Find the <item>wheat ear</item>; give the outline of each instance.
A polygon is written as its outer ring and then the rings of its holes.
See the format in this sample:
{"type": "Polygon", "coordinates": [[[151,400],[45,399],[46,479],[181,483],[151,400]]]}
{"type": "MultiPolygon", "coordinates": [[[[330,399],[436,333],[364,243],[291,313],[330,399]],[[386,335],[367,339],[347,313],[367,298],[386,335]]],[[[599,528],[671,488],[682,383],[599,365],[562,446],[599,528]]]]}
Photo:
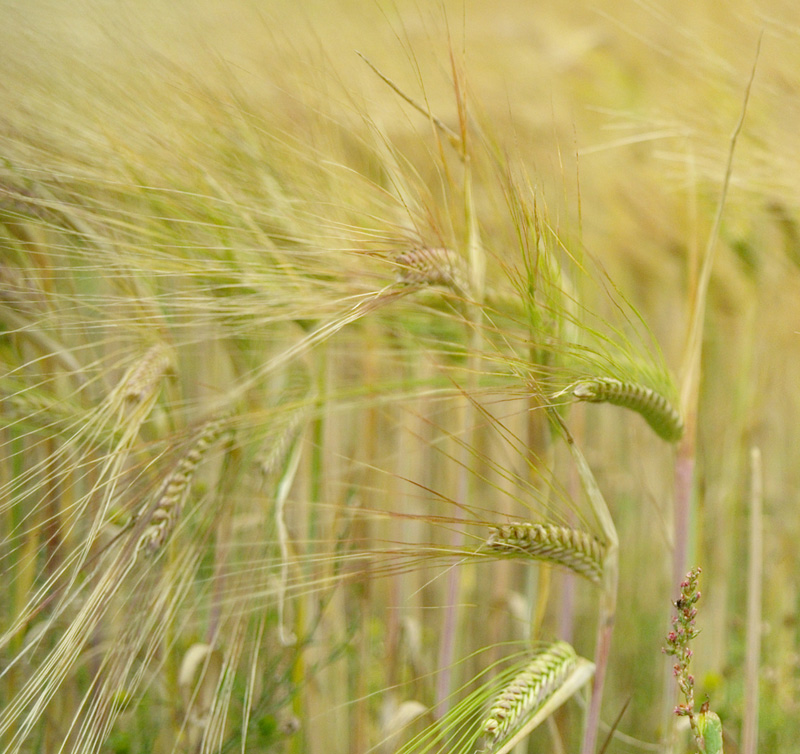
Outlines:
{"type": "Polygon", "coordinates": [[[537,711],[541,706],[560,686],[576,665],[578,658],[572,646],[563,641],[558,641],[537,653],[524,669],[514,677],[498,696],[492,705],[489,714],[482,727],[483,732],[492,738],[492,744],[499,742],[513,729],[524,723],[526,718],[537,711]]]}
{"type": "Polygon", "coordinates": [[[488,549],[510,555],[525,556],[554,563],[568,568],[578,574],[596,583],[601,579],[605,554],[605,547],[598,538],[586,532],[573,528],[548,524],[517,522],[494,528],[487,542],[488,549]]]}
{"type": "Polygon", "coordinates": [[[612,378],[595,378],[595,379],[579,382],[571,388],[572,394],[579,400],[598,403],[606,402],[633,410],[640,414],[660,437],[669,442],[675,443],[682,437],[684,430],[684,422],[680,413],[667,398],[654,390],[635,382],[627,382],[612,378]]]}
{"type": "Polygon", "coordinates": [[[148,505],[149,519],[137,542],[137,553],[143,550],[148,554],[153,554],[164,545],[177,522],[189,493],[190,485],[197,467],[210,446],[216,441],[227,425],[228,415],[205,422],[197,439],[186,455],[181,458],[173,472],[165,479],[160,488],[154,504],[148,505]]]}
{"type": "Polygon", "coordinates": [[[452,289],[457,294],[467,296],[470,290],[469,275],[464,260],[454,251],[444,248],[418,248],[403,253],[395,257],[394,261],[400,268],[398,276],[398,282],[406,285],[421,285],[440,286],[452,289]]]}

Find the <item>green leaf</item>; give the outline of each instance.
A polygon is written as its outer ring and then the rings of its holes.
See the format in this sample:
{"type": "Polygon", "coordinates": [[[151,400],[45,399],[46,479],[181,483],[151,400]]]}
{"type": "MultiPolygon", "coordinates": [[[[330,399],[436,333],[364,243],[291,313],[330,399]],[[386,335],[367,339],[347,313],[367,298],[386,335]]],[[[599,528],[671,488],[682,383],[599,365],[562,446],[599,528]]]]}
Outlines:
{"type": "Polygon", "coordinates": [[[698,728],[703,736],[706,754],[723,754],[723,747],[722,726],[721,721],[717,714],[713,712],[704,712],[697,715],[698,728]]]}

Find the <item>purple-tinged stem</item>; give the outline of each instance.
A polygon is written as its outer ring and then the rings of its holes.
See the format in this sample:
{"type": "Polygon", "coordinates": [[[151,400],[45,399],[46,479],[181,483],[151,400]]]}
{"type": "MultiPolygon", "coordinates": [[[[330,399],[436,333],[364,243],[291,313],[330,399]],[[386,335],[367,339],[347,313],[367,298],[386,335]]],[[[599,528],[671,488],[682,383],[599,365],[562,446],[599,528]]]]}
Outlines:
{"type": "Polygon", "coordinates": [[[616,542],[609,547],[604,564],[603,593],[601,600],[600,615],[597,631],[597,639],[594,656],[595,672],[590,703],[586,719],[586,726],[580,754],[594,754],[597,743],[604,684],[609,658],[615,620],[618,577],[618,556],[616,542]]]}

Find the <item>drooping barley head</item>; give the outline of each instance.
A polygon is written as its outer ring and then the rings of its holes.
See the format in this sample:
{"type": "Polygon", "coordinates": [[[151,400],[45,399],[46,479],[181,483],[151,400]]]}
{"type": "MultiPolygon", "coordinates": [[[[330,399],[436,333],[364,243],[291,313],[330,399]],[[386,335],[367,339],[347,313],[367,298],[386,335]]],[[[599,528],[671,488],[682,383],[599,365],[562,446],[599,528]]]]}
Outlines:
{"type": "Polygon", "coordinates": [[[576,383],[571,389],[573,396],[579,400],[597,403],[606,402],[633,410],[640,414],[661,438],[672,443],[677,442],[682,437],[684,430],[683,418],[677,408],[664,396],[652,389],[634,382],[627,382],[613,378],[597,378],[576,383]]]}
{"type": "Polygon", "coordinates": [[[488,548],[492,551],[514,556],[529,557],[561,565],[596,583],[601,580],[605,547],[598,538],[586,532],[573,528],[549,524],[518,522],[494,528],[487,542],[488,548]]]}
{"type": "Polygon", "coordinates": [[[398,274],[398,282],[407,285],[417,285],[440,286],[451,289],[459,295],[468,296],[470,289],[469,276],[464,260],[454,251],[444,248],[418,248],[403,253],[395,257],[394,261],[400,268],[398,274]]]}
{"type": "Polygon", "coordinates": [[[179,461],[173,472],[165,479],[160,488],[155,502],[147,507],[153,512],[142,514],[150,516],[147,525],[140,536],[137,545],[137,552],[144,551],[148,554],[153,554],[164,545],[175,526],[188,496],[192,479],[198,466],[208,449],[220,436],[227,426],[228,415],[209,421],[203,426],[197,439],[191,448],[179,461]]]}
{"type": "Polygon", "coordinates": [[[173,360],[169,349],[164,344],[158,343],[151,347],[138,362],[131,367],[121,381],[119,386],[121,399],[127,403],[142,403],[154,392],[161,377],[173,367],[173,360]]]}

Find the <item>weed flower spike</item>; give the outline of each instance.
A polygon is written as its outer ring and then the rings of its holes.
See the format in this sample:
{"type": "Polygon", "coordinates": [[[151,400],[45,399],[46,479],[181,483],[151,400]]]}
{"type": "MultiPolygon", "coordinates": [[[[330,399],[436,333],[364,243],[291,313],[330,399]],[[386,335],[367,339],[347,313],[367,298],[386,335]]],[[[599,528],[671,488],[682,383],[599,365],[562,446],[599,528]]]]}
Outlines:
{"type": "Polygon", "coordinates": [[[511,682],[494,701],[488,716],[482,727],[484,733],[492,738],[492,745],[498,743],[514,728],[523,723],[525,718],[535,712],[560,685],[569,674],[577,662],[577,656],[572,646],[563,641],[558,641],[536,655],[531,661],[511,682]]]}
{"type": "Polygon", "coordinates": [[[563,566],[598,584],[602,575],[605,547],[596,537],[578,529],[550,524],[528,523],[521,522],[505,525],[494,529],[487,542],[490,550],[507,554],[531,557],[563,566]]]}
{"type": "Polygon", "coordinates": [[[694,677],[689,671],[693,653],[689,645],[699,632],[695,625],[697,610],[696,605],[701,596],[698,586],[701,569],[697,567],[688,573],[685,580],[680,584],[681,592],[679,599],[674,602],[677,612],[676,617],[672,619],[673,628],[667,636],[667,646],[662,650],[665,654],[674,656],[676,660],[672,670],[684,700],[674,710],[676,715],[688,717],[699,751],[708,754],[722,754],[722,738],[721,721],[715,713],[709,711],[707,702],[702,705],[699,713],[695,712],[694,701],[694,677]]]}

